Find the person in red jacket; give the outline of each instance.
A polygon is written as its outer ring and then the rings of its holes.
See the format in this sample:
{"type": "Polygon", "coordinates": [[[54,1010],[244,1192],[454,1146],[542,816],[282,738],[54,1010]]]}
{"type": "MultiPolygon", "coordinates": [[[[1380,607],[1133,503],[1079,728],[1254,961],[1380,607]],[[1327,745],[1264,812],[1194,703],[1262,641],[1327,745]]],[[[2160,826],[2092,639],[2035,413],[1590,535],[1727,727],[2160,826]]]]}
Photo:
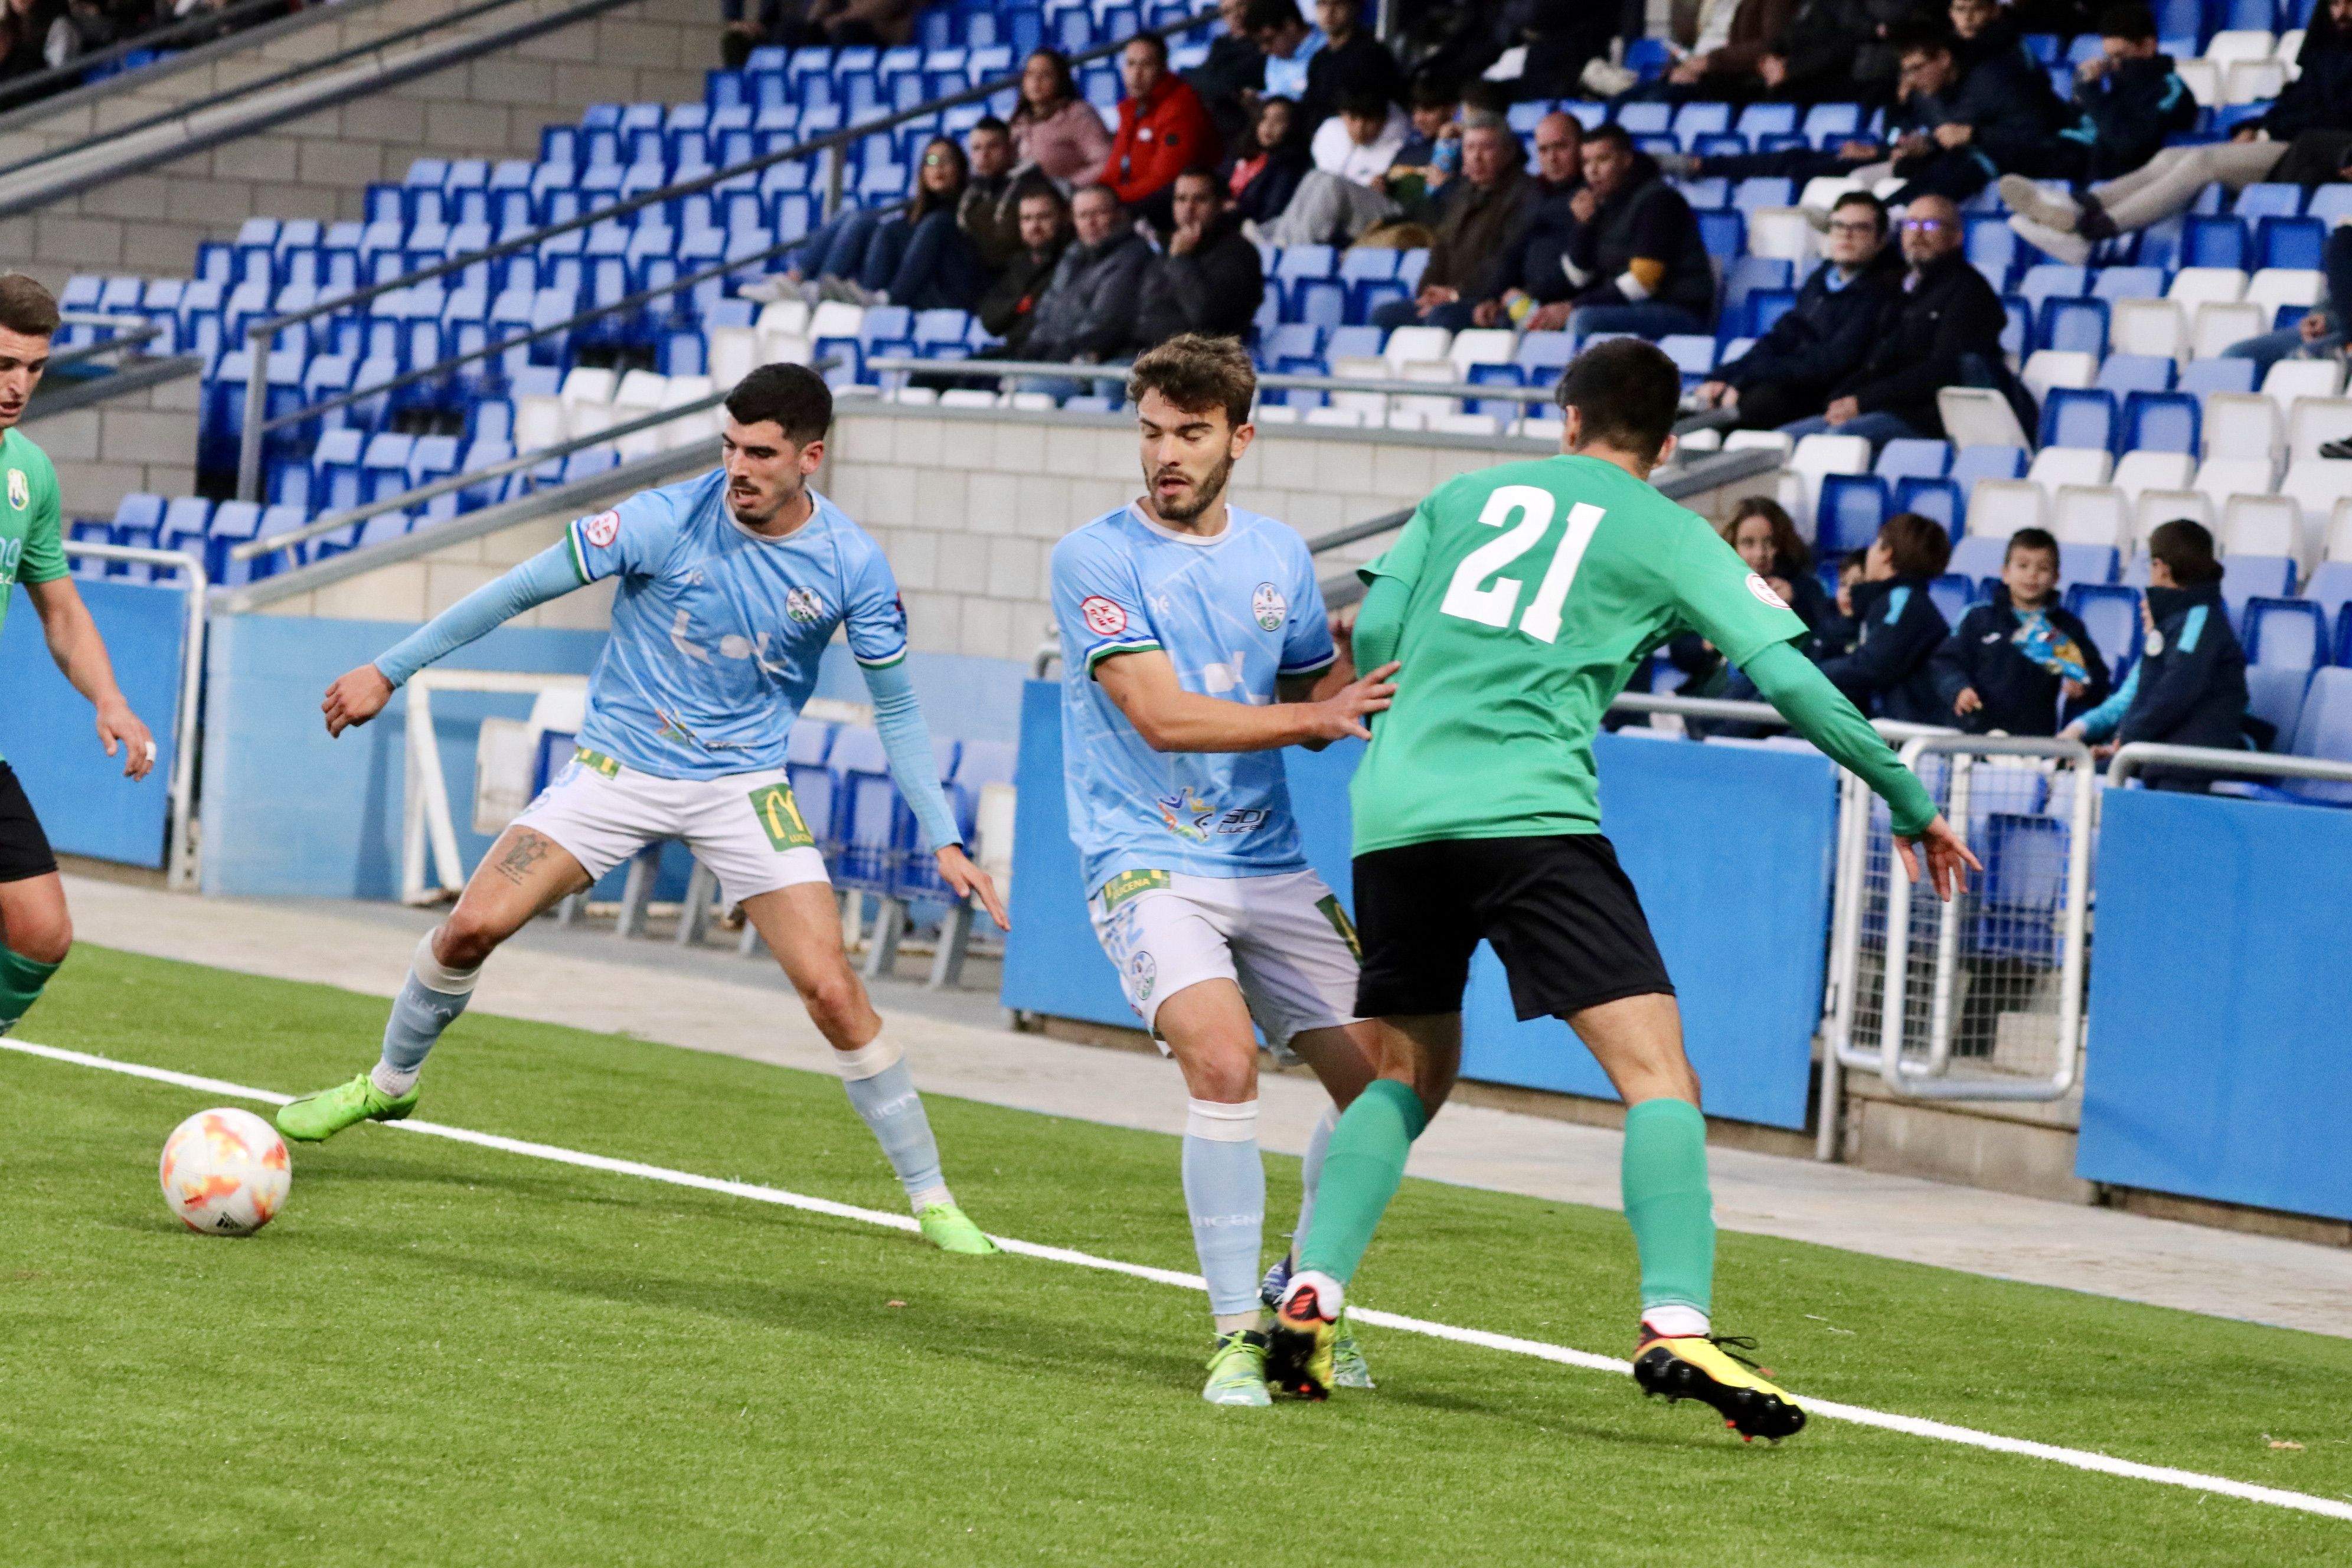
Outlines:
{"type": "Polygon", "coordinates": [[[1118,104],[1118,121],[1103,179],[1129,210],[1148,219],[1163,237],[1172,229],[1172,186],[1180,173],[1214,168],[1219,159],[1220,139],[1206,108],[1192,87],[1170,72],[1167,44],[1159,35],[1146,33],[1130,39],[1121,55],[1121,72],[1129,95],[1118,104]]]}

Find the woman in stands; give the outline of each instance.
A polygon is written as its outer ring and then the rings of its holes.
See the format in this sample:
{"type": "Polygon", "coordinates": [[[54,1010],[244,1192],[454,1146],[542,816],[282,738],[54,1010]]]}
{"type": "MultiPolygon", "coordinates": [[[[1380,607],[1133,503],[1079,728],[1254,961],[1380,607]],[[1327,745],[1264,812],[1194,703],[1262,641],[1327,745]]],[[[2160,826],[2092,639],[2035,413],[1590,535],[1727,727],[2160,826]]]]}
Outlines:
{"type": "Polygon", "coordinates": [[[1269,225],[1287,207],[1304,176],[1313,166],[1307,138],[1297,122],[1297,105],[1287,97],[1273,96],[1262,100],[1253,132],[1254,153],[1236,160],[1228,176],[1234,211],[1243,221],[1269,225]]]}
{"type": "Polygon", "coordinates": [[[991,278],[975,246],[958,222],[958,210],[970,175],[966,153],[950,137],[932,138],[921,153],[905,214],[886,221],[869,247],[858,281],[870,296],[918,310],[936,309],[969,310],[987,288],[991,278]]]}
{"type": "Polygon", "coordinates": [[[1948,710],[1940,700],[1932,668],[1933,656],[1948,636],[1949,626],[1928,591],[1949,562],[1950,543],[1943,526],[1918,513],[1900,513],[1886,520],[1868,552],[1863,581],[1852,590],[1853,611],[1860,624],[1859,639],[1852,653],[1822,661],[1822,670],[1859,709],[1874,717],[1916,723],[1940,724],[1949,722],[1948,710]]]}
{"type": "Polygon", "coordinates": [[[1053,181],[1066,193],[1098,180],[1111,151],[1111,135],[1096,109],[1080,96],[1067,58],[1054,48],[1039,48],[1026,59],[1021,82],[1020,102],[1009,122],[1022,169],[1033,168],[1053,181]]]}
{"type": "Polygon", "coordinates": [[[1811,569],[1811,555],[1788,512],[1773,499],[1756,495],[1739,502],[1724,531],[1725,537],[1753,572],[1802,619],[1810,631],[1816,631],[1835,614],[1835,607],[1811,569]]]}

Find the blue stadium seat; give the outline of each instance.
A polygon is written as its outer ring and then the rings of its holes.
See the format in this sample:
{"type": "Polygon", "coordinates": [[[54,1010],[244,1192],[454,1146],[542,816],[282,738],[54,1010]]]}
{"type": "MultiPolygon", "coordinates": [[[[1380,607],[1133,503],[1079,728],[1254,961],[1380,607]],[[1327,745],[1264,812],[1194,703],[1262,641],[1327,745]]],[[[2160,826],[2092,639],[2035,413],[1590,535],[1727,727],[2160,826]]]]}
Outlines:
{"type": "Polygon", "coordinates": [[[2290,743],[2297,727],[2302,706],[2313,675],[2312,666],[2250,665],[2245,672],[2248,693],[2247,713],[2273,726],[2279,742],[2290,743]]]}
{"type": "Polygon", "coordinates": [[[2060,546],[2059,586],[2063,589],[2077,584],[2104,585],[2112,583],[2118,564],[2118,553],[2115,546],[2062,542],[2060,546]]]}
{"type": "Polygon", "coordinates": [[[1946,474],[1951,461],[1952,448],[1947,441],[1898,437],[1886,442],[1880,449],[1873,471],[1892,484],[1912,476],[1940,478],[1946,474]]]}
{"type": "Polygon", "coordinates": [[[2140,595],[2136,588],[2084,584],[2072,586],[2064,595],[2065,607],[2082,620],[2116,680],[2137,653],[2141,643],[2140,595]]]}
{"type": "Polygon", "coordinates": [[[2047,303],[2053,299],[2081,299],[2088,294],[2088,269],[2083,267],[2053,263],[2039,263],[2027,268],[2016,285],[2015,291],[2026,300],[2037,315],[2042,315],[2047,303]]]}
{"type": "Polygon", "coordinates": [[[2248,605],[2256,598],[2287,599],[2294,595],[2295,573],[2294,560],[2284,556],[2226,554],[2221,558],[2224,572],[2221,593],[2233,618],[2243,626],[2248,605]]]}
{"type": "Polygon", "coordinates": [[[2058,447],[2114,451],[2119,426],[2114,395],[2101,389],[2056,387],[2049,391],[2042,406],[2038,443],[2042,447],[2058,447]]]}
{"type": "Polygon", "coordinates": [[[2259,268],[2321,269],[2329,226],[2316,217],[2285,216],[2263,218],[2257,226],[2252,266],[2259,268]]]}
{"type": "Polygon", "coordinates": [[[1954,541],[1948,566],[1950,572],[1972,583],[1982,579],[1997,577],[2006,555],[2007,541],[2005,534],[1967,534],[1954,541]]]}
{"type": "Polygon", "coordinates": [[[2258,183],[2244,187],[2237,195],[2231,209],[2233,215],[2249,222],[2280,216],[2295,217],[2302,212],[2305,195],[2302,186],[2291,184],[2258,183]]]}
{"type": "Polygon", "coordinates": [[[2121,398],[2134,392],[2163,392],[2170,389],[2175,373],[2174,361],[2162,356],[2123,353],[2114,353],[2103,363],[2094,384],[2121,398]]]}
{"type": "Polygon", "coordinates": [[[2035,348],[2087,353],[2098,357],[2105,353],[2108,324],[2108,304],[2105,300],[2073,298],[2050,298],[2041,307],[2032,342],[2035,348]]]}
{"type": "Polygon", "coordinates": [[[2328,662],[2329,625],[2324,607],[2305,600],[2254,597],[2248,599],[2242,618],[2242,640],[2250,664],[2286,668],[2309,668],[2328,662]]]}
{"type": "MultiPolygon", "coordinates": [[[[2302,589],[2302,598],[2320,607],[2332,623],[2340,616],[2347,602],[2352,602],[2352,561],[2330,560],[2320,563],[2302,589]]],[[[2333,657],[2336,663],[2352,662],[2342,650],[2333,657]]]]}
{"type": "Polygon", "coordinates": [[[1966,493],[1971,490],[1979,479],[2022,479],[2027,466],[2027,455],[2022,448],[1989,446],[1972,446],[1960,448],[1954,458],[1948,477],[1966,493]]]}
{"type": "Polygon", "coordinates": [[[1982,834],[1984,875],[1968,942],[1973,956],[2053,967],[2061,954],[2058,923],[2068,879],[2070,826],[2063,817],[1997,811],[1987,815],[1982,834]]]}
{"type": "Polygon", "coordinates": [[[2214,392],[2252,392],[2259,369],[2252,360],[2222,357],[2188,361],[2180,369],[2178,391],[2200,399],[2214,392]]]}
{"type": "Polygon", "coordinates": [[[2093,277],[2090,292],[2093,297],[2112,301],[2128,299],[2150,299],[2161,297],[2165,287],[2165,275],[2160,268],[2138,266],[2117,266],[2098,269],[2093,277]]]}
{"type": "Polygon", "coordinates": [[[1927,476],[1907,476],[1895,482],[1893,508],[1895,512],[1914,512],[1935,520],[1949,532],[1956,530],[1965,512],[1965,496],[1960,487],[1951,479],[1927,476]]]}
{"type": "Polygon", "coordinates": [[[2251,250],[2245,225],[2237,217],[2193,213],[2185,217],[2179,265],[2247,269],[2251,250]]]}
{"type": "MultiPolygon", "coordinates": [[[[2323,668],[2314,673],[2289,749],[2293,754],[2352,763],[2352,668],[2323,668]]],[[[2282,792],[2292,797],[2339,805],[2352,804],[2352,784],[2315,782],[2288,784],[2282,792]]]]}
{"type": "Polygon", "coordinates": [[[1977,582],[1957,574],[1948,574],[1932,580],[1929,585],[1930,599],[1948,624],[1956,625],[1979,596],[1977,582]]]}
{"type": "Polygon", "coordinates": [[[1890,509],[1886,482],[1875,475],[1829,474],[1822,477],[1816,510],[1816,539],[1818,551],[1825,557],[1843,554],[1851,550],[1865,547],[1874,539],[1890,509]]]}
{"type": "Polygon", "coordinates": [[[2123,410],[2119,450],[2147,450],[2198,453],[2201,426],[2201,400],[2193,394],[2137,391],[2126,395],[2123,410]]]}

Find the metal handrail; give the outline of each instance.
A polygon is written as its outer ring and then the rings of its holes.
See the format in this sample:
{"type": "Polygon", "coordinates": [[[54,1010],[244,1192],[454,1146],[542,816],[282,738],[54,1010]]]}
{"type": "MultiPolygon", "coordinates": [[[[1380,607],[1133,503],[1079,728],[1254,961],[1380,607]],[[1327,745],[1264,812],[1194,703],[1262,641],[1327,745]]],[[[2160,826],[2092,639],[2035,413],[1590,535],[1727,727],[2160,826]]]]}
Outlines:
{"type": "MultiPolygon", "coordinates": [[[[70,349],[49,359],[45,374],[69,368],[110,353],[138,349],[163,334],[164,327],[140,316],[121,320],[135,320],[139,324],[128,331],[118,331],[114,336],[70,349]]],[[[115,318],[100,319],[94,323],[88,319],[67,314],[66,324],[107,324],[115,318]]]]}
{"type": "MultiPolygon", "coordinates": [[[[184,19],[116,43],[95,53],[78,56],[61,64],[9,83],[0,90],[0,100],[15,98],[54,81],[86,78],[89,71],[136,52],[165,47],[180,37],[212,34],[225,24],[233,24],[245,17],[280,9],[284,0],[240,0],[227,8],[184,19]]],[[[9,111],[43,105],[50,94],[37,91],[9,111]]],[[[4,175],[23,164],[0,169],[4,175]]]]}
{"type": "MultiPolygon", "coordinates": [[[[1017,71],[956,93],[663,186],[357,290],[291,313],[247,324],[247,346],[266,368],[266,342],[286,329],[324,315],[351,311],[393,291],[540,247],[549,239],[654,205],[716,188],[785,163],[831,153],[837,176],[840,153],[868,136],[966,104],[983,100],[1020,82],[1017,71]]],[[[236,492],[241,499],[257,499],[260,432],[267,395],[266,375],[248,374],[236,492]]],[[[1137,33],[1071,57],[1071,65],[1086,63],[1120,51],[1135,37],[1149,35],[1169,39],[1198,29],[1219,19],[1212,11],[1164,27],[1139,29],[1137,33]]]]}
{"type": "MultiPolygon", "coordinates": [[[[1386,378],[1351,377],[1266,372],[1255,377],[1260,388],[1276,390],[1311,390],[1453,398],[1490,398],[1530,404],[1550,403],[1554,389],[1455,382],[1427,382],[1386,378]]],[[[1032,374],[1074,380],[1125,382],[1131,367],[1124,364],[1087,365],[1045,361],[878,356],[866,362],[867,369],[887,374],[922,373],[989,376],[1000,380],[1032,374]]]]}
{"type": "Polygon", "coordinates": [[[2352,783],[2352,763],[2289,754],[2268,753],[2140,742],[2122,745],[2110,762],[2106,777],[2109,787],[2121,788],[2147,764],[2215,773],[2258,773],[2282,777],[2352,783]]]}

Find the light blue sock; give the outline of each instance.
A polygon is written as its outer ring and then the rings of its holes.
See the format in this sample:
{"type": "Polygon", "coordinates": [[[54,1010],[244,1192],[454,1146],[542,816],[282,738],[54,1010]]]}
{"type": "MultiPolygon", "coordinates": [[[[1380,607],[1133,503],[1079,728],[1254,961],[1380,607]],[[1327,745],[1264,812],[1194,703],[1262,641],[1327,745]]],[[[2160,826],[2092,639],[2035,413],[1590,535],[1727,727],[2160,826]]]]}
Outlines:
{"type": "Polygon", "coordinates": [[[1338,1106],[1327,1106],[1313,1131],[1302,1158],[1302,1196],[1295,1230],[1292,1235],[1291,1254],[1295,1261],[1297,1246],[1303,1241],[1310,1226],[1324,1162],[1331,1136],[1340,1114],[1338,1106]]]}
{"type": "Polygon", "coordinates": [[[1212,1312],[1220,1319],[1256,1313],[1265,1207],[1265,1174],[1256,1139],[1257,1103],[1227,1104],[1192,1100],[1182,1145],[1182,1181],[1201,1268],[1208,1287],[1212,1312]]]}
{"type": "Polygon", "coordinates": [[[916,1213],[933,1204],[953,1202],[944,1180],[939,1152],[919,1093],[897,1047],[878,1037],[856,1051],[834,1053],[849,1100],[873,1133],[901,1182],[916,1213]]]}
{"type": "Polygon", "coordinates": [[[444,1031],[467,1008],[480,969],[457,970],[444,965],[435,957],[430,932],[420,942],[401,991],[395,999],[386,1025],[380,1062],[371,1075],[378,1089],[397,1099],[414,1087],[426,1058],[444,1031]]]}

